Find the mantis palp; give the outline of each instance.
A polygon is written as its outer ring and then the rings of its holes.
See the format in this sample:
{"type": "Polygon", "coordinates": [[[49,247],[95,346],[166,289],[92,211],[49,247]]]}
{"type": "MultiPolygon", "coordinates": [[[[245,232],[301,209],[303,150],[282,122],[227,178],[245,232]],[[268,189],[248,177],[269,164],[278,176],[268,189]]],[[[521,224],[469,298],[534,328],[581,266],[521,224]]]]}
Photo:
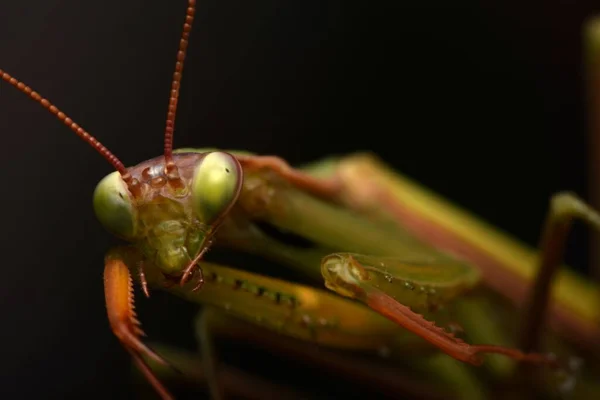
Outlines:
{"type": "MultiPolygon", "coordinates": [[[[296,186],[300,186],[303,189],[309,191],[307,192],[313,191],[315,195],[322,196],[325,191],[326,198],[338,196],[338,194],[332,195],[330,192],[329,194],[330,188],[327,187],[319,188],[319,182],[322,182],[320,181],[309,181],[308,183],[304,181],[297,176],[285,176],[285,172],[284,173],[284,178],[293,178],[292,182],[296,184],[296,186]],[[317,188],[316,190],[314,189],[317,188]]],[[[222,238],[223,243],[227,243],[229,241],[234,244],[238,246],[243,247],[245,243],[239,243],[238,239],[239,235],[235,230],[235,227],[228,226],[223,234],[223,238],[222,238]]],[[[356,204],[356,198],[352,196],[349,196],[349,198],[338,199],[337,202],[343,202],[347,203],[346,206],[351,207],[349,206],[354,206],[358,208],[361,207],[370,207],[370,204],[366,203],[362,204],[356,204]]],[[[350,248],[346,250],[358,251],[358,249],[354,246],[349,246],[341,244],[330,237],[331,238],[326,238],[333,241],[336,243],[331,243],[326,240],[322,241],[326,246],[330,248],[339,246],[340,248],[350,247],[350,248]]],[[[284,216],[270,217],[272,216],[266,216],[265,218],[270,222],[274,224],[280,224],[285,225],[285,221],[284,216]]],[[[246,211],[250,208],[252,207],[252,202],[256,200],[251,197],[253,196],[248,195],[246,199],[244,200],[246,205],[245,208],[246,211]],[[250,205],[247,204],[250,203],[250,205]]],[[[156,277],[157,276],[151,276],[153,271],[151,267],[149,271],[147,271],[146,275],[148,275],[148,280],[151,282],[157,282],[152,280],[154,279],[160,279],[160,276],[156,277]]],[[[377,305],[381,307],[383,305],[380,303],[381,298],[378,297],[373,300],[368,298],[362,300],[368,300],[366,301],[371,302],[371,305],[375,305],[373,303],[374,301],[376,306],[377,305]]],[[[405,278],[402,278],[400,274],[400,277],[394,276],[392,276],[393,280],[396,281],[402,281],[402,285],[406,283],[413,284],[405,278]],[[403,282],[406,281],[408,282],[403,282]]],[[[588,331],[584,329],[582,330],[573,330],[567,329],[568,332],[575,332],[576,334],[579,332],[583,332],[580,337],[587,337],[586,334],[588,334],[588,331]]],[[[116,179],[118,175],[113,175],[107,182],[114,187],[118,187],[118,183],[115,183],[114,179],[116,179]],[[110,179],[112,179],[112,183],[111,181],[110,179]]],[[[375,196],[375,198],[369,198],[363,199],[368,201],[377,200],[376,203],[381,204],[381,198],[375,196]]],[[[184,157],[186,157],[190,159],[193,159],[198,156],[193,154],[188,154],[187,156],[179,156],[182,161],[184,157]]],[[[132,181],[130,189],[133,192],[137,191],[135,183],[132,181]]],[[[377,249],[377,244],[372,244],[375,246],[371,248],[371,249],[375,248],[375,252],[381,252],[385,253],[386,252],[381,249],[377,249]]],[[[283,170],[280,171],[287,171],[286,170],[285,164],[278,163],[280,161],[276,161],[276,165],[282,166],[283,164],[283,170]]],[[[435,277],[434,276],[433,280],[428,280],[427,282],[429,283],[436,284],[438,283],[435,277]]],[[[330,283],[329,287],[341,289],[340,288],[339,286],[335,284],[330,282],[330,283]]],[[[309,237],[311,232],[307,232],[303,231],[299,233],[301,233],[309,237]]],[[[246,165],[253,165],[248,163],[254,162],[249,160],[252,160],[250,159],[245,160],[244,158],[246,165]]],[[[443,289],[435,289],[442,292],[443,293],[450,293],[450,291],[444,291],[445,289],[441,288],[443,289]]],[[[285,226],[285,228],[289,229],[297,225],[296,223],[292,223],[293,226],[285,226]]],[[[348,184],[348,188],[351,189],[356,186],[354,186],[352,183],[348,184]]],[[[264,250],[267,251],[272,250],[276,248],[274,243],[273,245],[270,249],[264,250]]],[[[234,163],[232,164],[231,165],[231,170],[235,170],[235,168],[233,168],[237,165],[234,163]]],[[[330,220],[332,224],[336,223],[335,217],[330,220]]],[[[121,170],[124,174],[128,174],[120,167],[117,163],[117,167],[121,169],[121,170]]],[[[275,182],[273,185],[279,185],[281,184],[277,182],[277,178],[275,177],[275,182]]],[[[279,254],[274,254],[273,257],[277,258],[282,256],[279,254]]],[[[357,295],[355,293],[351,292],[350,293],[346,291],[346,294],[350,294],[353,296],[357,295]]],[[[452,284],[453,289],[454,288],[458,288],[459,286],[460,285],[452,284]]],[[[587,315],[583,318],[594,318],[589,316],[592,314],[585,314],[587,315]]],[[[4,75],[5,80],[9,80],[11,79],[7,76],[9,75],[4,75]]],[[[345,229],[350,229],[348,225],[341,225],[339,226],[344,226],[345,229]]],[[[464,281],[464,282],[469,283],[474,283],[469,279],[464,281]]],[[[177,182],[176,176],[173,176],[173,182],[177,182]]],[[[397,244],[392,244],[387,248],[389,249],[396,245],[397,244]]],[[[263,159],[263,161],[270,162],[272,162],[268,160],[273,160],[271,159],[263,159]]],[[[305,194],[301,193],[301,192],[297,194],[300,197],[304,195],[305,194]]],[[[172,288],[173,290],[177,290],[177,286],[173,286],[172,288]]],[[[523,294],[515,294],[516,298],[521,298],[517,296],[519,296],[523,294]]],[[[355,179],[351,176],[350,175],[347,179],[352,180],[350,179],[355,179]]],[[[366,222],[362,221],[361,220],[361,225],[364,222],[365,226],[368,224],[366,222]]],[[[320,233],[317,231],[311,231],[313,232],[317,235],[320,233]]],[[[192,249],[193,245],[190,244],[188,249],[192,249]]],[[[418,244],[414,244],[410,246],[414,248],[418,244]]],[[[177,189],[179,185],[175,184],[174,188],[177,189]]],[[[380,173],[384,174],[384,170],[380,171],[377,172],[380,173]]],[[[160,185],[161,183],[157,181],[155,184],[160,185]]],[[[285,194],[285,190],[282,195],[286,196],[289,194],[285,194]]],[[[394,251],[388,250],[389,253],[394,253],[394,251]]],[[[160,182],[160,177],[153,177],[159,180],[160,182]]],[[[448,300],[444,299],[442,303],[446,304],[444,303],[448,300]]],[[[173,266],[169,263],[164,264],[168,264],[171,268],[173,266]]],[[[369,168],[373,166],[369,164],[367,167],[369,168]]],[[[258,178],[250,176],[250,177],[254,179],[258,179],[258,178]]],[[[362,245],[366,247],[368,247],[364,244],[364,240],[362,244],[362,245]]],[[[196,251],[190,251],[193,255],[196,251]]],[[[114,297],[110,296],[109,295],[109,300],[114,297]]],[[[121,219],[118,221],[122,222],[125,221],[121,219]]],[[[231,162],[234,162],[230,159],[226,158],[231,162]]],[[[232,188],[232,193],[236,191],[233,189],[232,188]]],[[[115,160],[110,157],[109,158],[113,161],[115,160]]],[[[326,205],[325,207],[330,207],[330,205],[326,205]]],[[[379,245],[380,244],[384,242],[379,241],[379,245]]],[[[115,267],[115,269],[119,269],[120,271],[119,267],[115,267]]],[[[292,197],[296,196],[296,194],[293,194],[292,197]]],[[[343,221],[347,222],[351,221],[345,220],[343,221]]],[[[433,210],[435,210],[435,207],[432,207],[433,210]]],[[[364,249],[368,252],[369,249],[364,249]]],[[[188,257],[193,259],[193,256],[188,257]]],[[[468,356],[466,361],[468,361],[469,357],[468,356]]],[[[333,190],[337,192],[338,189],[333,190]]],[[[268,208],[272,211],[274,209],[268,208]]],[[[98,213],[102,215],[102,212],[98,213]]],[[[315,265],[313,262],[311,265],[315,265]]],[[[424,285],[420,286],[424,288],[424,285]]],[[[573,325],[567,325],[570,327],[573,325]]],[[[284,190],[285,189],[283,187],[282,190],[284,190]]],[[[451,214],[449,215],[455,215],[453,214],[449,213],[451,214]]],[[[353,245],[357,243],[352,243],[353,245]]],[[[342,287],[342,292],[344,291],[342,287]]],[[[197,292],[200,293],[204,293],[202,292],[197,292]]],[[[328,186],[330,185],[326,185],[324,186],[328,186]]],[[[318,239],[322,239],[324,238],[320,238],[318,239]]],[[[392,255],[396,255],[398,254],[394,254],[392,255]]],[[[123,255],[119,256],[123,257],[123,255]]],[[[500,289],[502,288],[498,288],[496,289],[500,289]]],[[[376,265],[373,266],[376,267],[376,265]]],[[[461,282],[463,282],[462,279],[461,282]]],[[[348,282],[345,283],[348,284],[348,282]]],[[[251,175],[253,174],[248,174],[251,175]]],[[[387,254],[390,255],[392,254],[387,254]]],[[[388,278],[383,278],[386,279],[388,278]]],[[[584,311],[587,312],[589,311],[584,311]]]]}

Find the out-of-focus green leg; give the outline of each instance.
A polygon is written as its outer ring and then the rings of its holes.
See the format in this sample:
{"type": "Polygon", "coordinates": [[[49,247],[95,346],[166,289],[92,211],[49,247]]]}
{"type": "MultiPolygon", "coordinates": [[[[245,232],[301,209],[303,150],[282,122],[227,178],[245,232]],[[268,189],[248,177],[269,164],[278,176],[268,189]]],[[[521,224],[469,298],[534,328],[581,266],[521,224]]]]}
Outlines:
{"type": "MultiPolygon", "coordinates": [[[[555,278],[563,262],[564,253],[566,242],[574,220],[581,220],[596,230],[600,230],[600,215],[586,203],[574,194],[565,192],[554,195],[550,202],[550,206],[542,232],[540,247],[540,257],[538,263],[537,275],[531,288],[523,321],[520,342],[520,347],[527,351],[537,349],[540,336],[551,300],[550,295],[555,278]]],[[[600,350],[598,338],[596,336],[590,346],[600,350]]]]}
{"type": "MultiPolygon", "coordinates": [[[[540,252],[537,273],[525,304],[519,340],[520,347],[527,351],[535,350],[541,347],[540,341],[549,310],[553,303],[551,296],[553,285],[560,285],[556,278],[562,264],[567,240],[573,224],[577,220],[582,221],[596,230],[600,230],[600,214],[573,193],[564,192],[556,194],[551,198],[550,205],[542,231],[540,243],[540,252]]],[[[534,375],[539,372],[525,366],[519,366],[515,373],[515,381],[526,388],[534,375]]],[[[597,337],[591,337],[585,346],[600,353],[600,343],[597,337]]],[[[574,376],[577,371],[573,371],[568,362],[564,366],[565,374],[574,376]]]]}
{"type": "Polygon", "coordinates": [[[205,306],[199,315],[196,325],[196,334],[202,357],[202,362],[207,383],[212,400],[222,400],[224,397],[224,392],[218,375],[219,362],[215,344],[211,327],[212,315],[215,311],[213,307],[205,306]]]}

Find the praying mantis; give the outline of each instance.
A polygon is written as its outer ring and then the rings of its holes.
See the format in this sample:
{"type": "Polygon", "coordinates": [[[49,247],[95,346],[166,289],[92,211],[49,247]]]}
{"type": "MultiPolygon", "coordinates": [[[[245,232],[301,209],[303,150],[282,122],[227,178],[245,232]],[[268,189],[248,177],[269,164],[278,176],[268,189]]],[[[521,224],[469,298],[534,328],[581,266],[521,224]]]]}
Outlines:
{"type": "MultiPolygon", "coordinates": [[[[221,241],[225,243],[229,240],[230,242],[235,243],[239,234],[236,232],[235,227],[224,225],[225,226],[221,227],[223,230],[222,234],[223,236],[222,238],[218,237],[214,240],[217,244],[220,240],[221,241]]],[[[153,276],[152,274],[153,270],[151,270],[146,272],[147,278],[151,283],[154,282],[159,283],[155,281],[152,280],[159,280],[161,276],[153,276]]],[[[204,288],[200,288],[197,292],[185,292],[188,293],[198,293],[198,297],[202,295],[202,293],[206,293],[209,288],[210,284],[208,283],[207,282],[207,287],[203,289],[204,288]]],[[[349,207],[350,207],[352,202],[356,203],[356,199],[342,199],[338,201],[344,201],[349,202],[344,206],[349,207]]],[[[302,189],[304,189],[308,192],[314,191],[314,184],[310,184],[306,187],[302,189]]],[[[333,281],[331,281],[331,279],[329,284],[331,288],[336,289],[336,284],[331,282],[335,282],[335,277],[333,277],[333,281]]],[[[370,204],[366,203],[368,204],[354,204],[355,207],[360,208],[362,208],[359,206],[367,206],[368,209],[370,204]]],[[[174,291],[178,290],[178,286],[177,285],[169,287],[174,291]]],[[[313,173],[319,173],[319,174],[323,171],[315,169],[314,168],[313,173]]],[[[323,197],[323,193],[315,193],[319,197],[323,197]]],[[[437,282],[435,278],[432,280],[427,282],[429,282],[437,283],[437,282]]],[[[377,172],[382,173],[382,177],[383,176],[385,169],[377,172]]],[[[444,289],[437,289],[442,292],[446,293],[448,292],[444,292],[444,289]]],[[[206,269],[210,272],[211,272],[211,268],[207,267],[206,269]]],[[[398,278],[394,276],[393,278],[394,280],[398,280],[398,278]]],[[[188,157],[195,157],[195,155],[190,156],[188,152],[188,157]]],[[[253,201],[245,199],[248,203],[253,201]]],[[[343,295],[344,290],[343,287],[341,291],[343,295]]],[[[211,273],[216,274],[213,269],[211,273]]],[[[346,289],[346,294],[348,294],[347,290],[349,289],[347,287],[346,289]]],[[[157,285],[162,287],[162,283],[157,285]]],[[[195,294],[190,294],[190,296],[195,296],[195,294]]],[[[326,193],[326,198],[331,196],[327,195],[326,193]]],[[[387,281],[387,278],[384,277],[384,280],[387,281]]],[[[340,288],[338,285],[337,289],[339,290],[340,288]]],[[[112,174],[113,178],[116,176],[112,174]]],[[[327,172],[327,169],[325,169],[325,172],[327,172]]],[[[353,185],[349,185],[350,188],[353,185]]],[[[380,217],[378,216],[374,216],[378,218],[380,217]]],[[[122,255],[122,256],[126,258],[126,256],[122,255]]],[[[376,268],[376,265],[372,266],[376,268]]],[[[314,263],[310,265],[315,265],[314,263]]],[[[183,156],[179,156],[177,157],[181,157],[183,156]]],[[[366,222],[364,223],[368,225],[366,222]]],[[[287,227],[288,229],[291,227],[287,227]]],[[[416,244],[413,246],[417,246],[416,244]]],[[[111,297],[109,296],[109,298],[113,298],[111,297]]],[[[331,171],[331,169],[328,170],[331,171]]],[[[346,228],[348,228],[347,225],[346,228]]],[[[250,161],[245,161],[248,162],[250,161]]],[[[370,199],[365,199],[368,200],[370,199]]]]}

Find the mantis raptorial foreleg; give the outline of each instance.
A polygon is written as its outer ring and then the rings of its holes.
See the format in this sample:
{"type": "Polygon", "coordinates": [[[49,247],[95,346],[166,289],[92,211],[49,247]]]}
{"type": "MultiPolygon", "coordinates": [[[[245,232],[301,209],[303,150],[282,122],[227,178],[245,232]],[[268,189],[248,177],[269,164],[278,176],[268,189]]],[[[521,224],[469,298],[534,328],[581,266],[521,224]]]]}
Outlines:
{"type": "Polygon", "coordinates": [[[171,285],[166,287],[167,280],[159,273],[148,271],[147,278],[150,287],[163,289],[194,303],[212,306],[225,310],[236,317],[277,332],[282,335],[288,336],[330,347],[369,351],[373,352],[385,346],[414,344],[420,340],[413,335],[403,335],[394,324],[365,307],[346,300],[326,291],[244,271],[221,266],[210,263],[201,263],[206,280],[202,290],[191,292],[188,286],[171,285]]]}
{"type": "MultiPolygon", "coordinates": [[[[381,268],[388,268],[388,279],[390,283],[395,279],[394,268],[381,261],[381,265],[365,264],[359,260],[365,256],[350,254],[335,254],[325,258],[322,265],[322,269],[327,287],[342,295],[360,300],[374,310],[408,330],[422,337],[456,359],[476,365],[482,364],[479,354],[500,354],[508,356],[516,360],[537,363],[550,363],[554,360],[539,354],[526,354],[515,349],[491,345],[470,345],[427,320],[397,300],[393,294],[398,290],[381,289],[377,275],[382,274],[381,268]]],[[[425,287],[428,292],[427,286],[422,286],[407,278],[402,278],[403,285],[410,284],[410,292],[425,287]]],[[[426,271],[434,265],[416,264],[414,270],[422,269],[426,271]]],[[[371,258],[371,262],[375,262],[377,258],[371,258]]],[[[447,265],[445,269],[450,269],[451,265],[447,265]]],[[[443,274],[443,265],[439,274],[443,274]]]]}
{"type": "Polygon", "coordinates": [[[140,339],[144,334],[136,317],[134,306],[132,279],[128,267],[122,259],[109,256],[105,259],[104,282],[106,304],[109,322],[112,330],[124,347],[132,356],[134,362],[163,399],[171,399],[172,397],[155,375],[144,359],[149,358],[162,365],[169,366],[167,362],[144,344],[140,339]]]}

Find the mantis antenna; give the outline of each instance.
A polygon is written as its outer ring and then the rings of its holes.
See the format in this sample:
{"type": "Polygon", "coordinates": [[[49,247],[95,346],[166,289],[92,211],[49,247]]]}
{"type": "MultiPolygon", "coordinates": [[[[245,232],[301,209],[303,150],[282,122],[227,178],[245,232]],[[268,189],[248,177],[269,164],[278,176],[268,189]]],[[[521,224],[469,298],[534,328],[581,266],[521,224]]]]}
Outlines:
{"type": "MultiPolygon", "coordinates": [[[[181,188],[183,184],[172,156],[174,127],[181,79],[186,52],[195,12],[196,0],[188,0],[188,7],[179,46],[171,88],[167,116],[164,140],[165,171],[170,183],[177,188],[181,188]]],[[[0,77],[5,81],[29,96],[53,114],[80,137],[102,155],[120,174],[123,180],[127,185],[130,192],[136,197],[140,192],[140,183],[131,176],[127,169],[119,159],[94,137],[76,123],[48,100],[22,82],[0,69],[0,77]]]]}
{"type": "Polygon", "coordinates": [[[172,156],[174,127],[175,123],[178,99],[181,80],[185,57],[195,12],[196,0],[188,0],[188,7],[186,11],[186,16],[180,41],[171,88],[165,129],[164,142],[165,171],[170,182],[177,186],[181,186],[182,183],[179,177],[178,171],[172,156]]]}
{"type": "Polygon", "coordinates": [[[134,193],[138,183],[129,173],[127,169],[119,159],[94,137],[76,123],[64,113],[49,101],[33,90],[22,82],[13,77],[9,74],[0,69],[0,77],[5,81],[15,87],[22,92],[26,94],[53,114],[87,143],[93,147],[97,151],[120,173],[122,178],[128,186],[130,190],[134,193]]]}

